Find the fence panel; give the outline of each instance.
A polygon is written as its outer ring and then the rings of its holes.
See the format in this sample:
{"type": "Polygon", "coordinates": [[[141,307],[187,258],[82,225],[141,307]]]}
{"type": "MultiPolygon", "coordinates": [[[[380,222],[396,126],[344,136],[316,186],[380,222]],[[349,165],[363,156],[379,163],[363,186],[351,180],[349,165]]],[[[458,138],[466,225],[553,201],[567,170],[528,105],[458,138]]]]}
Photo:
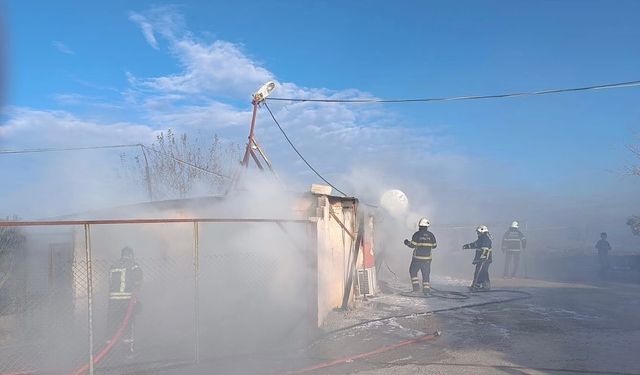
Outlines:
{"type": "Polygon", "coordinates": [[[190,362],[194,359],[194,340],[193,319],[195,303],[193,260],[194,235],[191,223],[173,223],[169,224],[138,224],[92,225],[93,278],[94,290],[94,330],[96,339],[95,352],[108,345],[118,330],[114,328],[126,315],[128,300],[121,301],[109,298],[110,270],[120,256],[122,248],[129,247],[134,251],[135,261],[142,272],[143,278],[129,321],[123,344],[115,346],[95,368],[101,372],[112,370],[118,372],[123,367],[136,367],[140,365],[147,365],[190,362]],[[128,333],[132,332],[133,352],[130,345],[128,333]]]}
{"type": "Polygon", "coordinates": [[[54,373],[80,375],[89,373],[104,374],[157,369],[169,365],[194,363],[201,359],[211,361],[230,355],[257,353],[272,349],[279,343],[294,344],[305,337],[311,323],[310,294],[316,273],[309,251],[308,226],[307,222],[246,221],[239,220],[202,222],[186,220],[142,220],[62,224],[58,222],[50,225],[32,224],[14,227],[25,239],[17,248],[0,247],[0,375],[54,373]],[[113,299],[114,271],[124,246],[133,249],[136,263],[142,271],[143,282],[135,294],[135,304],[113,299]]]}
{"type": "Polygon", "coordinates": [[[2,262],[6,265],[5,273],[6,278],[0,289],[0,373],[29,372],[45,368],[59,372],[70,371],[75,366],[86,361],[89,355],[88,344],[87,291],[88,282],[85,251],[74,255],[75,247],[77,243],[84,248],[84,239],[82,226],[62,226],[60,227],[36,227],[14,228],[24,240],[18,247],[1,249],[2,262]]]}

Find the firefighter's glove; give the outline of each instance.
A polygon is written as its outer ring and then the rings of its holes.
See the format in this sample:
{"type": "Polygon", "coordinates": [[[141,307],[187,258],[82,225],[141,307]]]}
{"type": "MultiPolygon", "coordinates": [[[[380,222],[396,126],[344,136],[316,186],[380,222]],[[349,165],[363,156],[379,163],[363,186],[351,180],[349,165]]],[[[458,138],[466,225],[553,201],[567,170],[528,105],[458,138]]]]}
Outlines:
{"type": "Polygon", "coordinates": [[[466,244],[462,246],[462,249],[467,250],[465,249],[470,249],[470,248],[469,244],[466,244]]]}
{"type": "Polygon", "coordinates": [[[408,246],[410,245],[410,241],[407,239],[405,239],[404,242],[405,245],[408,246]]]}

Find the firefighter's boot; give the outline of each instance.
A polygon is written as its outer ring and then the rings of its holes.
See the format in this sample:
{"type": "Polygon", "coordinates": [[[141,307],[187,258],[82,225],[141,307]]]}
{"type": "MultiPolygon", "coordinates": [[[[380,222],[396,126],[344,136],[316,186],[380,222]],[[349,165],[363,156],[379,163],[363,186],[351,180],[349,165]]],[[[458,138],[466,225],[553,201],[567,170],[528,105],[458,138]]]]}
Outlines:
{"type": "Polygon", "coordinates": [[[423,285],[423,294],[426,296],[430,296],[431,294],[431,290],[430,283],[428,282],[424,282],[423,285]]]}
{"type": "Polygon", "coordinates": [[[418,277],[413,277],[411,278],[412,286],[412,291],[417,293],[421,291],[420,286],[420,282],[418,277]]]}

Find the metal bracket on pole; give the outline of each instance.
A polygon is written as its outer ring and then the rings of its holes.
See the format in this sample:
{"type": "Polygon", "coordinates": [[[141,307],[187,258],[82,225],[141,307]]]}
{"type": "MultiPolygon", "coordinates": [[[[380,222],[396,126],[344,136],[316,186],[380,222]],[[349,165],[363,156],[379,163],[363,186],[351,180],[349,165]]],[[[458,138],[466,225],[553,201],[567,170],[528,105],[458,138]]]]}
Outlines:
{"type": "Polygon", "coordinates": [[[246,147],[244,156],[241,165],[248,168],[250,154],[252,150],[252,146],[254,142],[254,138],[256,119],[259,102],[254,99],[252,102],[253,106],[252,118],[250,128],[247,145],[246,147]]]}
{"type": "Polygon", "coordinates": [[[255,138],[255,133],[257,110],[260,103],[264,101],[267,96],[274,90],[276,85],[274,81],[269,81],[262,86],[253,96],[252,101],[253,108],[252,117],[248,139],[243,159],[242,158],[241,165],[246,168],[248,168],[250,157],[252,157],[259,169],[263,170],[261,163],[253,150],[256,149],[270,170],[273,171],[271,163],[264,152],[258,144],[255,138]]]}
{"type": "Polygon", "coordinates": [[[256,155],[252,149],[250,152],[250,153],[253,159],[260,170],[264,170],[263,166],[262,165],[256,155]]]}
{"type": "Polygon", "coordinates": [[[270,171],[274,173],[275,175],[275,172],[270,161],[267,157],[266,154],[259,145],[254,137],[253,143],[256,149],[268,167],[270,171]]]}
{"type": "MultiPolygon", "coordinates": [[[[264,170],[262,163],[254,151],[255,149],[269,169],[276,177],[278,177],[273,168],[271,163],[264,152],[255,139],[255,132],[257,112],[260,103],[262,103],[269,94],[275,89],[276,85],[274,81],[269,81],[262,86],[252,97],[252,103],[253,107],[251,123],[249,132],[248,141],[246,145],[244,156],[241,162],[241,166],[248,170],[250,159],[252,158],[260,170],[264,170]]],[[[237,187],[239,182],[243,175],[242,167],[234,177],[228,191],[237,187]]]]}

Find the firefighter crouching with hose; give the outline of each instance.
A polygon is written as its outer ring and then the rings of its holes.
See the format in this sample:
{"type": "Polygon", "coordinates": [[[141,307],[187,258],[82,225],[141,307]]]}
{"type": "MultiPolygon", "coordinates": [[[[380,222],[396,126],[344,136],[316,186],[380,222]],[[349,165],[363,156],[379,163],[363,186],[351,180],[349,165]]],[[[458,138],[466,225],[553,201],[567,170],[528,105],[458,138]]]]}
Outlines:
{"type": "MultiPolygon", "coordinates": [[[[142,283],[143,275],[140,266],[135,262],[133,249],[129,247],[124,247],[121,251],[121,256],[116,263],[111,266],[109,276],[109,284],[110,290],[109,295],[108,314],[108,326],[107,337],[111,340],[114,336],[123,322],[129,307],[130,303],[137,303],[133,299],[138,289],[142,283]]],[[[121,342],[115,343],[115,347],[118,351],[124,349],[129,355],[133,354],[134,348],[134,327],[135,309],[125,329],[121,342]]]]}
{"type": "Polygon", "coordinates": [[[418,271],[422,272],[422,290],[424,294],[428,296],[431,292],[430,281],[430,271],[432,256],[431,251],[437,247],[436,238],[428,229],[430,225],[430,221],[426,218],[421,218],[418,223],[418,231],[413,234],[411,242],[405,238],[404,244],[409,247],[414,249],[411,263],[409,269],[413,292],[420,292],[420,280],[418,276],[418,271]]]}
{"type": "Polygon", "coordinates": [[[463,245],[463,249],[474,249],[476,250],[474,259],[472,264],[476,265],[472,285],[468,288],[472,291],[486,291],[490,290],[489,267],[492,261],[492,243],[488,228],[484,225],[478,227],[476,230],[478,238],[475,242],[463,245]]]}

